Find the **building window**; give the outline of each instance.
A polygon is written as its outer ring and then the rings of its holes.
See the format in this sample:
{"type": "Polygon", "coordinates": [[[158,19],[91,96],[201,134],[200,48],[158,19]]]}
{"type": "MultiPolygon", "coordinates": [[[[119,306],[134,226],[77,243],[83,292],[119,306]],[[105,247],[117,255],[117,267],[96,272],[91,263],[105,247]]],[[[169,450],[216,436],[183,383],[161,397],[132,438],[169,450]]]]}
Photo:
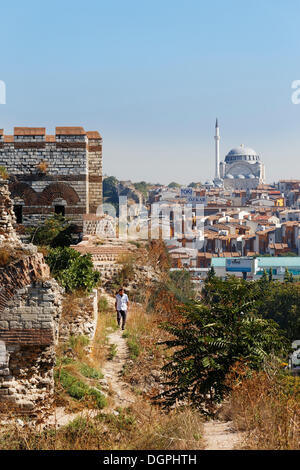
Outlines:
{"type": "Polygon", "coordinates": [[[54,207],[55,211],[55,215],[56,214],[60,215],[65,216],[65,206],[61,205],[55,205],[54,207]]]}
{"type": "Polygon", "coordinates": [[[19,224],[22,224],[23,222],[23,206],[21,205],[14,205],[14,207],[13,207],[16,218],[16,222],[19,224]]]}

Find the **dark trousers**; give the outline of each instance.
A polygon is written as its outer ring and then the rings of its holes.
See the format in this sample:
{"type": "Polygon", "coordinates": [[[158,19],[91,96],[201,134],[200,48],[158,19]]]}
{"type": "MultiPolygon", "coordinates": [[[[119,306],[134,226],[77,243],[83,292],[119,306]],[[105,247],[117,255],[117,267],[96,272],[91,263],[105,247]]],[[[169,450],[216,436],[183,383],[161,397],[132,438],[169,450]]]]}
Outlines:
{"type": "Polygon", "coordinates": [[[117,313],[117,321],[119,326],[120,326],[121,318],[122,320],[122,329],[126,328],[125,327],[127,316],[127,311],[122,310],[118,310],[117,313]]]}

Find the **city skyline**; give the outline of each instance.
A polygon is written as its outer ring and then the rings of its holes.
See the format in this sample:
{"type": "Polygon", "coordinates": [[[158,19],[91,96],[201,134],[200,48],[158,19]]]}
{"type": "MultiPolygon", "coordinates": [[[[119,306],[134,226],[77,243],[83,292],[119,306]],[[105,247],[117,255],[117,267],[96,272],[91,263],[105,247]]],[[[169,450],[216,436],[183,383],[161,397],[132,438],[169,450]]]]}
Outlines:
{"type": "Polygon", "coordinates": [[[18,8],[7,4],[2,7],[3,22],[0,34],[3,43],[8,45],[3,48],[0,79],[5,82],[7,90],[7,103],[0,106],[1,128],[12,134],[14,126],[44,126],[51,131],[57,125],[67,126],[78,125],[99,130],[103,138],[103,152],[104,172],[124,180],[168,183],[174,180],[184,184],[194,181],[203,181],[214,178],[214,123],[217,115],[221,126],[220,161],[224,159],[229,150],[242,144],[256,150],[266,165],[266,182],[300,176],[300,107],[292,103],[292,82],[300,78],[297,65],[299,57],[297,42],[299,4],[291,0],[284,3],[267,0],[263,2],[253,1],[246,5],[234,0],[226,2],[217,1],[212,5],[191,0],[185,5],[178,1],[151,2],[141,5],[138,1],[120,2],[102,2],[88,1],[83,10],[79,2],[53,2],[46,15],[37,2],[32,0],[24,4],[17,2],[18,8]]]}

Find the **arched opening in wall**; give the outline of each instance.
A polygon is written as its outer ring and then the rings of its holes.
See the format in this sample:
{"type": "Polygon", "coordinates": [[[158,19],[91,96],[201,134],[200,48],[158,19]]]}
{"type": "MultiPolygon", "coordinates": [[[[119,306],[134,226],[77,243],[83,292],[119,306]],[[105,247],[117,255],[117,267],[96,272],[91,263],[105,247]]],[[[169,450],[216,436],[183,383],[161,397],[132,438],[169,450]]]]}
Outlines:
{"type": "Polygon", "coordinates": [[[58,215],[65,216],[65,209],[67,205],[67,201],[62,198],[58,197],[52,201],[52,205],[54,208],[54,213],[58,215]]]}
{"type": "Polygon", "coordinates": [[[55,204],[54,209],[55,214],[63,216],[65,216],[65,206],[63,205],[56,205],[55,204]]]}

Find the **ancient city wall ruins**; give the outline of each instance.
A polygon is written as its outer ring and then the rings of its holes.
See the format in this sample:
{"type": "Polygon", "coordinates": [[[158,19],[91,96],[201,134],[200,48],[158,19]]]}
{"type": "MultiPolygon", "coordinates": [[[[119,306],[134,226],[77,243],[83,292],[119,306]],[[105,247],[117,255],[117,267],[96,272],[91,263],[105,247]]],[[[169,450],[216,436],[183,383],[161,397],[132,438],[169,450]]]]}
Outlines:
{"type": "Polygon", "coordinates": [[[31,245],[22,245],[12,228],[15,220],[6,182],[0,179],[0,411],[7,412],[13,411],[32,414],[50,405],[54,389],[53,367],[55,362],[55,345],[58,339],[59,321],[61,313],[62,290],[54,280],[50,278],[49,269],[40,253],[31,245]]]}
{"type": "Polygon", "coordinates": [[[18,223],[25,225],[35,224],[54,214],[59,213],[66,216],[80,227],[83,225],[82,216],[87,213],[96,213],[97,208],[102,202],[102,139],[98,131],[87,132],[81,127],[57,127],[54,135],[46,135],[46,128],[38,128],[16,127],[13,135],[4,135],[4,131],[0,129],[0,166],[5,166],[10,178],[9,186],[18,223]]]}

